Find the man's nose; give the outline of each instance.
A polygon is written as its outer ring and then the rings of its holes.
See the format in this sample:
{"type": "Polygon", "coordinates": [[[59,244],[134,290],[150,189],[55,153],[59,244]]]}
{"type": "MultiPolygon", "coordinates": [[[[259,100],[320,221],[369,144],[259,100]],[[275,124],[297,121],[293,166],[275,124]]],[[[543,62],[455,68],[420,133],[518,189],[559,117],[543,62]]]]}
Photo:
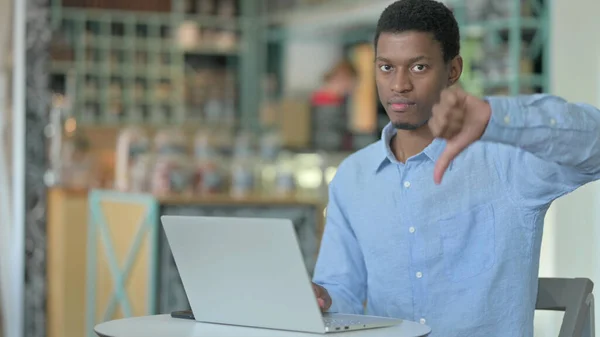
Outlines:
{"type": "Polygon", "coordinates": [[[391,86],[392,91],[399,93],[403,93],[412,91],[413,87],[412,82],[410,78],[410,74],[406,71],[398,71],[392,79],[393,82],[391,86]]]}

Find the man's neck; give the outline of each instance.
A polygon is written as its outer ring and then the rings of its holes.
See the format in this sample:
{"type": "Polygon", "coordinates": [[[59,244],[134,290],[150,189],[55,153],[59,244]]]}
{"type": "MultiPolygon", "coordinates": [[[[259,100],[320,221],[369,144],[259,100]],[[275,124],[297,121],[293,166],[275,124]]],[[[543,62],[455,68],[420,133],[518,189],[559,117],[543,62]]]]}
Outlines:
{"type": "Polygon", "coordinates": [[[394,155],[398,161],[405,163],[407,159],[423,151],[427,146],[433,142],[434,138],[427,125],[415,130],[397,130],[396,134],[392,139],[390,143],[391,148],[394,155]]]}

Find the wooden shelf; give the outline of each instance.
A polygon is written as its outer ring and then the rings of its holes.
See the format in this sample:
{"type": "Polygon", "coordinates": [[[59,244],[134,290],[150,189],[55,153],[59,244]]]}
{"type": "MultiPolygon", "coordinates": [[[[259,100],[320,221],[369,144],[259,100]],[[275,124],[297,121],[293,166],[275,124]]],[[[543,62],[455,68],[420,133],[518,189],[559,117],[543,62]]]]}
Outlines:
{"type": "Polygon", "coordinates": [[[157,196],[159,203],[169,205],[197,204],[218,205],[254,205],[258,204],[271,205],[311,205],[322,206],[326,202],[321,198],[313,194],[299,192],[294,194],[281,196],[275,195],[270,195],[262,193],[255,193],[242,197],[234,197],[228,194],[219,194],[198,196],[181,194],[182,195],[171,195],[157,196]]]}
{"type": "MultiPolygon", "coordinates": [[[[287,195],[268,194],[259,192],[256,192],[243,197],[234,197],[226,193],[203,195],[177,194],[167,195],[155,195],[160,204],[167,205],[197,205],[201,204],[212,205],[262,205],[306,205],[323,206],[327,201],[313,193],[299,192],[287,195]]],[[[82,189],[63,187],[51,187],[48,193],[60,193],[67,196],[74,197],[83,197],[87,198],[88,189],[82,189]]]]}

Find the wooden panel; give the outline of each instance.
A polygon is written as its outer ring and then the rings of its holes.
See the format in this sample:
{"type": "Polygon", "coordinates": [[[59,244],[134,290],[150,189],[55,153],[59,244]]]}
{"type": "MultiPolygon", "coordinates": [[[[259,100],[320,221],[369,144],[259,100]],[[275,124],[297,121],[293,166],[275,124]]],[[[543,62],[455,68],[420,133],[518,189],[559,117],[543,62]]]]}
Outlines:
{"type": "MultiPolygon", "coordinates": [[[[101,204],[114,254],[121,272],[124,268],[127,257],[133,245],[147,208],[143,205],[113,202],[104,202],[101,204]]],[[[125,291],[130,302],[132,316],[141,316],[146,314],[149,281],[148,277],[149,273],[148,235],[144,234],[142,243],[136,255],[131,269],[125,280],[125,291]]],[[[101,233],[97,233],[98,244],[97,256],[98,260],[96,283],[97,281],[96,316],[97,322],[102,322],[111,297],[115,291],[115,287],[109,265],[108,260],[101,233]]],[[[111,317],[115,319],[124,317],[123,309],[118,301],[116,313],[111,317]]]]}
{"type": "Polygon", "coordinates": [[[251,205],[258,206],[289,205],[321,205],[326,202],[316,193],[310,193],[299,192],[289,195],[281,196],[274,194],[256,192],[243,197],[235,198],[228,194],[193,195],[177,194],[157,196],[161,205],[251,205]]]}
{"type": "Polygon", "coordinates": [[[371,133],[377,131],[377,106],[375,103],[377,99],[376,85],[374,76],[375,70],[373,45],[369,43],[361,45],[355,47],[352,54],[354,63],[358,72],[358,81],[356,89],[352,99],[351,110],[352,126],[353,130],[363,133],[371,133]]]}
{"type": "Polygon", "coordinates": [[[147,314],[147,298],[149,283],[149,264],[148,235],[146,234],[145,238],[140,247],[140,253],[136,255],[135,261],[132,267],[130,275],[125,286],[128,295],[130,296],[132,313],[133,316],[142,316],[147,314]]]}
{"type": "Polygon", "coordinates": [[[286,99],[281,102],[279,107],[280,117],[279,123],[284,147],[294,149],[303,149],[308,147],[310,142],[310,134],[311,121],[310,106],[305,100],[286,99]]]}
{"type": "Polygon", "coordinates": [[[85,277],[87,225],[87,191],[72,191],[60,189],[50,189],[48,193],[48,217],[47,224],[48,246],[47,254],[48,262],[47,269],[48,287],[47,310],[47,337],[80,337],[84,334],[85,312],[85,277]]]}
{"type": "MultiPolygon", "coordinates": [[[[96,322],[100,322],[104,321],[104,315],[110,299],[110,296],[114,290],[113,282],[110,276],[110,270],[106,256],[106,250],[104,246],[101,242],[98,242],[96,256],[97,256],[96,287],[96,306],[95,310],[96,316],[96,322]]],[[[112,319],[123,318],[123,316],[118,317],[112,317],[112,319]]],[[[98,236],[98,241],[102,241],[99,235],[98,236]]]]}

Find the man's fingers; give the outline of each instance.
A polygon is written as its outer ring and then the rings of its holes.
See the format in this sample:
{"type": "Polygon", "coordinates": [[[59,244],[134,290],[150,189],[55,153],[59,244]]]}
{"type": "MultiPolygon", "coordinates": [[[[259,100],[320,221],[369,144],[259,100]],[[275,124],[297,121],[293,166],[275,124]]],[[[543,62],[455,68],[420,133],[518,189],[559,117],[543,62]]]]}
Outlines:
{"type": "Polygon", "coordinates": [[[443,176],[449,165],[456,155],[453,151],[449,152],[448,148],[446,148],[436,163],[434,170],[434,181],[436,184],[440,184],[442,180],[443,176]]]}
{"type": "Polygon", "coordinates": [[[319,286],[317,286],[317,285],[313,283],[312,286],[314,293],[316,297],[320,297],[320,291],[321,293],[319,286]]]}
{"type": "Polygon", "coordinates": [[[440,125],[439,127],[438,122],[436,118],[431,118],[428,122],[428,126],[431,131],[432,135],[437,138],[438,137],[440,136],[441,132],[440,125]]]}
{"type": "Polygon", "coordinates": [[[451,139],[458,135],[462,129],[463,126],[462,121],[458,120],[459,121],[453,121],[449,123],[441,136],[442,138],[447,139],[451,139]]]}
{"type": "Polygon", "coordinates": [[[328,293],[325,297],[324,302],[324,310],[329,310],[332,304],[332,302],[331,298],[328,293]]]}
{"type": "Polygon", "coordinates": [[[445,149],[440,156],[437,161],[434,170],[434,181],[436,184],[440,184],[442,180],[444,174],[450,164],[469,144],[468,140],[464,140],[459,138],[448,142],[445,149]]]}
{"type": "MultiPolygon", "coordinates": [[[[432,116],[428,123],[428,126],[434,137],[438,138],[451,139],[459,133],[463,126],[465,117],[463,110],[448,103],[446,105],[440,104],[434,106],[432,110],[432,116]]],[[[451,101],[456,100],[456,97],[451,99],[445,99],[451,101]]]]}
{"type": "Polygon", "coordinates": [[[313,283],[312,285],[315,296],[317,298],[318,304],[322,311],[324,311],[328,309],[331,305],[330,300],[328,300],[328,296],[325,295],[324,292],[321,287],[313,283]]]}
{"type": "Polygon", "coordinates": [[[325,303],[324,299],[321,298],[321,293],[320,289],[317,285],[313,284],[312,285],[313,291],[317,300],[319,307],[321,310],[322,312],[324,309],[325,303]]]}
{"type": "Polygon", "coordinates": [[[329,295],[325,289],[313,283],[312,286],[313,286],[313,290],[317,299],[318,303],[319,306],[322,311],[327,311],[331,306],[332,305],[332,301],[329,295]]]}

